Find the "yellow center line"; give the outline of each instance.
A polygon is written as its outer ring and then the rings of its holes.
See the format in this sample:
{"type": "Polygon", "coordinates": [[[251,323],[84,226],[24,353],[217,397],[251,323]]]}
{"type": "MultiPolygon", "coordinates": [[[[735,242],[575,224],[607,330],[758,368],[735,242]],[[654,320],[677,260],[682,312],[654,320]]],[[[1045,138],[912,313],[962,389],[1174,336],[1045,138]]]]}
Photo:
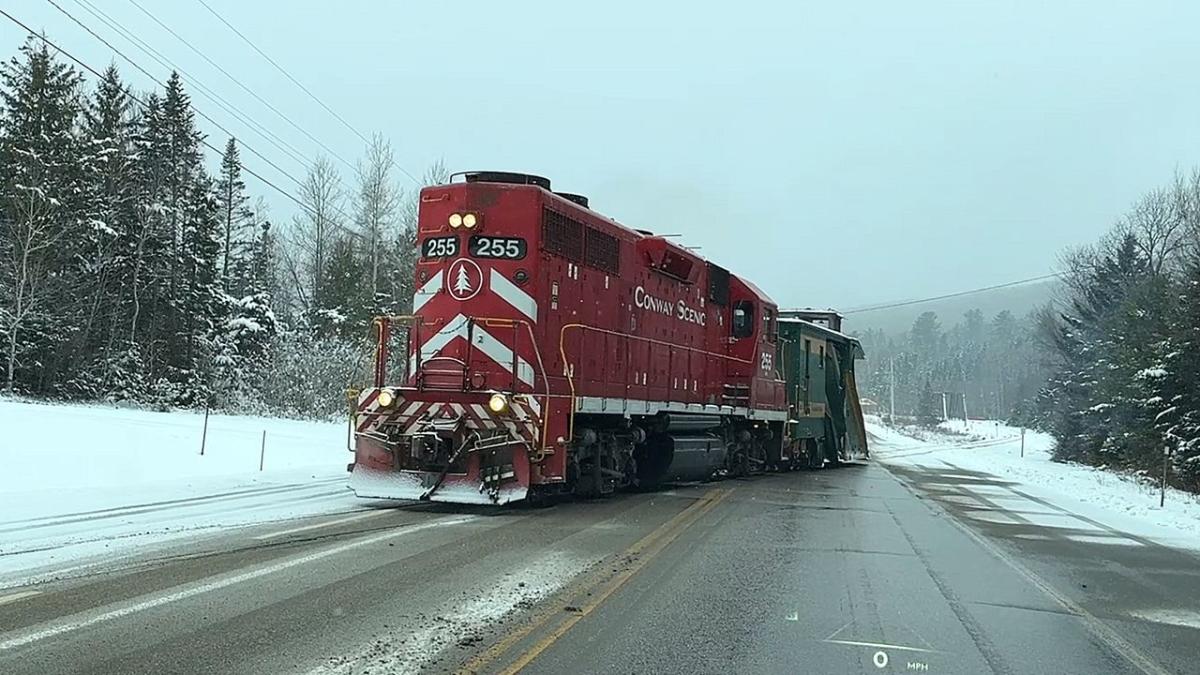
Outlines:
{"type": "MultiPolygon", "coordinates": [[[[731,493],[733,489],[712,489],[668,521],[611,559],[615,560],[632,559],[630,565],[615,576],[598,575],[578,589],[572,597],[583,598],[603,585],[603,589],[593,594],[591,600],[560,624],[549,634],[523,653],[510,665],[500,672],[507,675],[520,671],[560,638],[585,616],[589,615],[689,527],[731,493]]],[[[477,673],[508,651],[515,644],[562,614],[555,602],[554,609],[545,611],[463,666],[459,673],[477,673]]]]}

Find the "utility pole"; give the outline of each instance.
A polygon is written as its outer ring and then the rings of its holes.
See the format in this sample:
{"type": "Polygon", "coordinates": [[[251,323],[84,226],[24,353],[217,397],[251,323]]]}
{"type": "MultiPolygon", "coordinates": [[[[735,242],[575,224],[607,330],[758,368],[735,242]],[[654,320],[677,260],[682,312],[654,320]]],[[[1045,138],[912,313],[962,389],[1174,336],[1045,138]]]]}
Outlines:
{"type": "Polygon", "coordinates": [[[961,396],[962,412],[964,424],[964,432],[969,431],[969,426],[966,403],[966,386],[965,369],[963,364],[964,356],[960,350],[959,368],[960,367],[961,396]]]}
{"type": "Polygon", "coordinates": [[[891,420],[891,424],[896,424],[895,407],[895,382],[894,355],[890,359],[890,381],[889,390],[890,402],[889,409],[891,420]]]}

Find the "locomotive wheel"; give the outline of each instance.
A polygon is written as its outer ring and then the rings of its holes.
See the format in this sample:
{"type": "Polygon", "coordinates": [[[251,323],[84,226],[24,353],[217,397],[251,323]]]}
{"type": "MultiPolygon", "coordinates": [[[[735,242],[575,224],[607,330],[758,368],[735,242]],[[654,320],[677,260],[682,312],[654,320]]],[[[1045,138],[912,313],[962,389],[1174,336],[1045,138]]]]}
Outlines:
{"type": "Polygon", "coordinates": [[[750,473],[750,459],[747,453],[743,450],[737,450],[732,459],[731,468],[730,472],[732,477],[737,478],[747,477],[750,473]]]}
{"type": "Polygon", "coordinates": [[[806,439],[805,443],[807,463],[807,468],[811,470],[820,470],[824,465],[823,446],[815,439],[806,439]]]}
{"type": "Polygon", "coordinates": [[[795,461],[793,457],[789,456],[786,460],[782,459],[777,463],[776,468],[777,472],[790,472],[794,470],[795,466],[795,461]]]}

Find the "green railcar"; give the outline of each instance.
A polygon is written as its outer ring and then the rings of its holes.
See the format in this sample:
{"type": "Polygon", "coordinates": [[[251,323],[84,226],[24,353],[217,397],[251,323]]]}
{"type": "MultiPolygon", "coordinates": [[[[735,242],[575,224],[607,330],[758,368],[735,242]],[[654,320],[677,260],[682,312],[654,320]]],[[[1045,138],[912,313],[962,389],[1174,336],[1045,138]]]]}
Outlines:
{"type": "Polygon", "coordinates": [[[825,464],[868,457],[868,449],[861,407],[855,379],[855,360],[865,357],[859,341],[840,332],[841,316],[834,311],[782,310],[778,319],[779,333],[777,356],[787,388],[789,415],[784,426],[780,465],[790,468],[801,466],[818,469],[825,464]]]}

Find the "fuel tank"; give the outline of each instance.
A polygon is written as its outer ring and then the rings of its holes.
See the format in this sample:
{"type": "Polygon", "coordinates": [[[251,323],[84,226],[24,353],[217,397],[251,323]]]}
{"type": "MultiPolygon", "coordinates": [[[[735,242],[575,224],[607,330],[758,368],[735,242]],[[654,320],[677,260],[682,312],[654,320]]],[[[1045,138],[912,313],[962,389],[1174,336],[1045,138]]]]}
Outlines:
{"type": "Polygon", "coordinates": [[[725,466],[726,450],[724,443],[717,436],[707,433],[655,433],[649,435],[635,454],[638,464],[639,483],[644,487],[653,487],[665,482],[677,482],[700,481],[708,479],[725,466]]]}

